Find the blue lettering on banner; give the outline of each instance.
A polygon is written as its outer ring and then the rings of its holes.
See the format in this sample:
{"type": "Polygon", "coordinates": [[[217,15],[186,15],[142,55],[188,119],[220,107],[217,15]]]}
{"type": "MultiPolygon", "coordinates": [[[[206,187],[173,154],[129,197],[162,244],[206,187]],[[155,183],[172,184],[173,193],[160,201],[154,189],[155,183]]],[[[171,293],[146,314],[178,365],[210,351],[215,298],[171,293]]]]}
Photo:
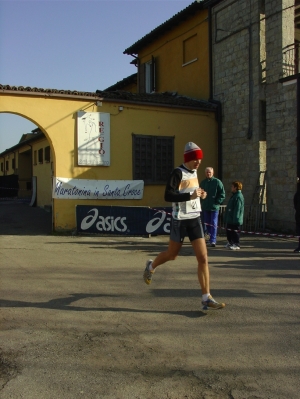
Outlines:
{"type": "Polygon", "coordinates": [[[91,196],[91,190],[86,190],[85,187],[83,189],[79,189],[75,186],[71,188],[64,188],[62,187],[63,183],[59,181],[59,182],[56,183],[55,192],[57,195],[64,196],[64,195],[69,196],[75,196],[75,195],[80,197],[81,196],[85,197],[87,196],[91,196]]]}
{"type": "Polygon", "coordinates": [[[113,190],[111,190],[109,189],[109,185],[105,185],[103,195],[103,197],[109,196],[112,197],[119,197],[121,196],[120,191],[120,189],[118,187],[113,190]]]}
{"type": "MultiPolygon", "coordinates": [[[[55,184],[54,190],[54,194],[60,198],[75,197],[82,199],[87,198],[87,199],[91,198],[114,199],[123,199],[140,198],[143,194],[143,188],[132,188],[131,184],[128,182],[124,188],[121,184],[121,188],[112,184],[105,184],[103,188],[98,189],[97,187],[90,189],[85,188],[87,187],[80,188],[73,186],[67,185],[68,183],[58,180],[57,180],[55,184]]],[[[132,185],[134,187],[136,183],[132,185]]]]}
{"type": "MultiPolygon", "coordinates": [[[[161,235],[165,235],[170,233],[170,229],[171,215],[170,217],[171,208],[158,208],[154,210],[148,207],[130,207],[108,206],[99,206],[77,205],[76,208],[77,232],[105,234],[128,235],[146,235],[150,234],[161,235]]],[[[114,193],[114,195],[118,195],[118,193],[114,193]]],[[[107,193],[109,189],[107,186],[107,193]]]]}
{"type": "Polygon", "coordinates": [[[137,196],[141,195],[141,190],[135,189],[131,189],[130,191],[130,184],[127,184],[124,190],[123,195],[124,197],[129,196],[137,196]]]}

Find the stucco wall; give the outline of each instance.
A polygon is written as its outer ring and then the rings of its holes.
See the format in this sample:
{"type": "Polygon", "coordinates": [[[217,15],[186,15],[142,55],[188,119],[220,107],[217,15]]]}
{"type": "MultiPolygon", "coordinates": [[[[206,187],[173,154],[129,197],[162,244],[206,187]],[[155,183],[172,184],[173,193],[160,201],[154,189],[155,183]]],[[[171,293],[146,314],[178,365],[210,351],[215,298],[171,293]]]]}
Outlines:
{"type": "Polygon", "coordinates": [[[209,81],[208,22],[208,15],[207,10],[196,12],[196,15],[186,21],[182,21],[182,23],[167,33],[157,40],[152,42],[149,46],[145,46],[138,55],[141,63],[147,62],[151,60],[151,56],[154,56],[156,61],[156,92],[172,91],[198,99],[208,99],[209,95],[209,81]],[[196,61],[184,66],[183,47],[183,42],[195,35],[196,61]]]}
{"type": "Polygon", "coordinates": [[[43,162],[39,164],[38,159],[36,164],[33,164],[32,170],[33,176],[37,177],[36,178],[37,190],[37,197],[36,202],[38,206],[42,207],[52,205],[52,160],[50,154],[50,162],[46,161],[44,156],[45,154],[45,148],[49,145],[48,140],[40,140],[32,144],[32,149],[33,153],[36,151],[43,150],[43,162]]]}
{"type": "MultiPolygon", "coordinates": [[[[157,136],[175,136],[175,166],[182,164],[184,147],[187,141],[194,141],[204,150],[204,161],[199,170],[199,178],[204,177],[205,166],[212,165],[217,171],[217,124],[214,112],[145,105],[128,104],[101,101],[101,106],[97,106],[96,102],[71,98],[62,98],[34,96],[1,95],[0,100],[0,112],[13,112],[29,119],[34,123],[44,132],[51,147],[54,176],[69,178],[99,180],[132,180],[132,133],[157,136]],[[89,112],[104,112],[110,114],[111,165],[109,167],[101,166],[90,167],[77,165],[77,137],[76,122],[77,112],[81,110],[89,112]],[[124,110],[119,111],[120,104],[124,110]]],[[[53,217],[55,230],[70,230],[76,227],[75,212],[76,204],[136,206],[167,206],[163,199],[164,185],[145,185],[143,200],[99,200],[95,201],[58,199],[53,199],[53,217]]],[[[40,199],[48,186],[49,175],[44,173],[45,180],[44,185],[38,184],[37,198],[40,199]]],[[[43,178],[38,176],[38,183],[43,178]]]]}

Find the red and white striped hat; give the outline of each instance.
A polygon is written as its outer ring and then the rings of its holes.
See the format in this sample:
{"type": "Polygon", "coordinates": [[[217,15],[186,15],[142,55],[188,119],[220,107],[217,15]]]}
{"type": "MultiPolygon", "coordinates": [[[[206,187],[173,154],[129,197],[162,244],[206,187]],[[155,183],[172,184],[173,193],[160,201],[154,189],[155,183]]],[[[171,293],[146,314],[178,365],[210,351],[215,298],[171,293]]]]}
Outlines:
{"type": "Polygon", "coordinates": [[[193,160],[202,159],[203,157],[203,153],[201,149],[196,144],[192,142],[188,142],[185,146],[184,153],[184,161],[185,163],[193,160]]]}

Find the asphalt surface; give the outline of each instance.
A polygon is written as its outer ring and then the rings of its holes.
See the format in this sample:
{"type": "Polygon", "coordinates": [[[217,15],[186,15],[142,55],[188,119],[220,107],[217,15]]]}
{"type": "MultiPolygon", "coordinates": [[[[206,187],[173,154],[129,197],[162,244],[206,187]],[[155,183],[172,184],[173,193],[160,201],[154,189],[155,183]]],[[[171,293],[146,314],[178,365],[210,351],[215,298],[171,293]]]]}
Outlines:
{"type": "Polygon", "coordinates": [[[262,236],[242,236],[240,252],[224,249],[225,236],[219,237],[217,248],[209,248],[209,257],[212,295],[218,300],[226,303],[225,309],[209,312],[201,311],[201,296],[197,281],[195,259],[189,242],[184,244],[180,255],[176,260],[158,268],[150,286],[145,285],[142,278],[145,261],[165,249],[168,237],[117,237],[59,236],[51,233],[51,214],[39,208],[30,208],[28,204],[3,201],[0,206],[0,399],[98,399],[256,399],[300,399],[300,362],[299,301],[300,255],[293,253],[297,239],[273,238],[262,236]]]}

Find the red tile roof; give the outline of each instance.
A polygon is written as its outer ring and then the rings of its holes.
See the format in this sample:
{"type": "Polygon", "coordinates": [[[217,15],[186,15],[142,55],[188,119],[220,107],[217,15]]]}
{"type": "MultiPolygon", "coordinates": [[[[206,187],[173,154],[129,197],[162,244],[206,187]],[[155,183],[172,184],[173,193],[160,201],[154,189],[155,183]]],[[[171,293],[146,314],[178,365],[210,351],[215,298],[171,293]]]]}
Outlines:
{"type": "Polygon", "coordinates": [[[94,100],[105,101],[126,102],[161,106],[182,107],[197,109],[201,110],[202,109],[214,111],[217,107],[214,103],[204,100],[200,100],[180,95],[173,92],[151,93],[133,93],[119,90],[113,91],[104,91],[96,90],[96,92],[86,92],[65,90],[47,89],[32,87],[1,85],[0,83],[0,92],[4,93],[7,92],[17,92],[23,95],[33,95],[47,95],[53,97],[57,96],[73,98],[80,97],[90,98],[94,100]]]}

